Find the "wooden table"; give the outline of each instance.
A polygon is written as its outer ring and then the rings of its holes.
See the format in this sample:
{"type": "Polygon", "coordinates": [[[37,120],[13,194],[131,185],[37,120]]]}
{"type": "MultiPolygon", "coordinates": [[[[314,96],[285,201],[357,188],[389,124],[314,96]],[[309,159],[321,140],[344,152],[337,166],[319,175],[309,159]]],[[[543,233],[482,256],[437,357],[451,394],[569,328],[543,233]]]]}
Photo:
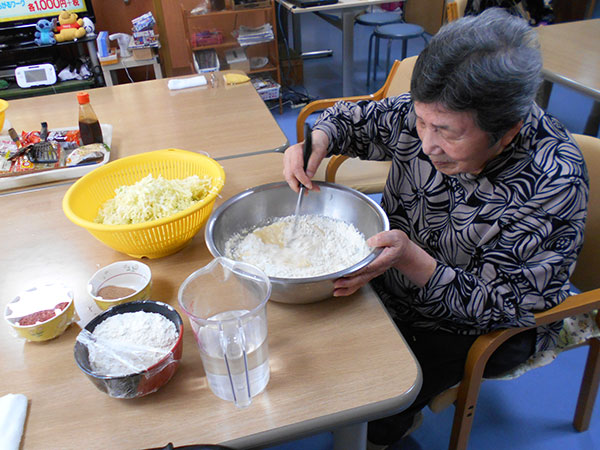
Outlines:
{"type": "MultiPolygon", "coordinates": [[[[265,392],[254,398],[250,408],[238,411],[231,403],[218,399],[208,388],[193,334],[184,315],[184,349],[182,362],[173,379],[157,392],[141,399],[129,400],[114,399],[99,391],[78,369],[73,359],[73,346],[80,328],[73,323],[61,337],[44,343],[28,343],[12,336],[6,323],[0,335],[2,354],[0,394],[23,393],[29,398],[29,407],[22,446],[24,450],[53,448],[70,449],[137,449],[163,446],[170,442],[177,446],[204,443],[221,443],[237,448],[265,446],[327,430],[336,430],[336,449],[364,448],[365,421],[405,408],[412,402],[420,387],[421,377],[417,364],[377,297],[369,287],[352,296],[306,305],[268,304],[268,316],[271,378],[265,392]]],[[[87,231],[72,224],[61,211],[61,199],[69,186],[54,186],[39,191],[0,196],[4,230],[11,230],[2,247],[0,279],[2,308],[24,288],[49,282],[62,282],[73,286],[78,313],[86,320],[93,315],[95,306],[86,292],[86,282],[97,269],[115,261],[130,259],[95,240],[87,231]]],[[[156,260],[145,260],[153,274],[152,299],[168,303],[178,308],[176,296],[179,286],[188,275],[211,260],[201,231],[188,246],[176,254],[156,260]]],[[[227,180],[218,203],[249,187],[281,180],[282,154],[272,153],[222,160],[227,180]]]]}
{"type": "Polygon", "coordinates": [[[118,62],[112,64],[102,65],[101,66],[106,85],[107,86],[112,86],[118,83],[117,70],[127,70],[130,68],[147,66],[152,66],[155,78],[158,79],[163,78],[162,71],[158,55],[154,53],[152,48],[152,57],[148,59],[138,60],[132,56],[125,58],[120,58],[118,62]]]}
{"type": "MultiPolygon", "coordinates": [[[[89,90],[91,103],[101,123],[113,124],[112,159],[132,154],[166,148],[180,148],[186,150],[208,152],[214,159],[219,159],[270,151],[281,151],[287,147],[288,140],[250,82],[238,85],[225,85],[221,76],[217,87],[205,86],[173,91],[167,88],[168,79],[161,79],[89,90]]],[[[5,116],[16,130],[40,130],[40,121],[47,121],[49,128],[76,127],[78,122],[78,107],[75,93],[64,93],[50,96],[11,100],[5,116]]]]}
{"type": "Polygon", "coordinates": [[[537,30],[543,58],[543,67],[542,71],[545,81],[540,99],[541,107],[547,107],[553,83],[559,83],[593,98],[594,103],[585,127],[584,134],[596,136],[600,125],[600,53],[597,40],[600,36],[600,19],[593,19],[573,22],[569,22],[540,27],[537,30]]]}

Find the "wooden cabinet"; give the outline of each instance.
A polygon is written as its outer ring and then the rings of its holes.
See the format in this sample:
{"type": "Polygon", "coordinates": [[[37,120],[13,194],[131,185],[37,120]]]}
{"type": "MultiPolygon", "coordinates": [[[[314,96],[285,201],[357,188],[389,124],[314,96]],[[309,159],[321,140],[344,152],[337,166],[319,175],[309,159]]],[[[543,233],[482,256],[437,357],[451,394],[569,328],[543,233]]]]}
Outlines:
{"type": "MultiPolygon", "coordinates": [[[[191,62],[193,57],[193,53],[198,50],[213,49],[217,52],[222,68],[226,68],[225,52],[240,46],[237,39],[231,34],[242,26],[252,28],[259,27],[265,24],[270,24],[273,32],[273,40],[250,45],[243,47],[250,63],[257,61],[268,59],[267,64],[254,69],[252,64],[247,72],[249,76],[268,75],[281,86],[281,76],[280,72],[274,2],[270,0],[261,2],[261,6],[239,9],[226,9],[219,11],[213,11],[199,15],[193,15],[187,10],[182,8],[184,27],[191,62]],[[222,35],[222,43],[197,44],[196,34],[214,30],[219,31],[222,35]]],[[[236,7],[228,3],[228,7],[236,7]]],[[[281,97],[278,98],[281,106],[281,97]]]]}

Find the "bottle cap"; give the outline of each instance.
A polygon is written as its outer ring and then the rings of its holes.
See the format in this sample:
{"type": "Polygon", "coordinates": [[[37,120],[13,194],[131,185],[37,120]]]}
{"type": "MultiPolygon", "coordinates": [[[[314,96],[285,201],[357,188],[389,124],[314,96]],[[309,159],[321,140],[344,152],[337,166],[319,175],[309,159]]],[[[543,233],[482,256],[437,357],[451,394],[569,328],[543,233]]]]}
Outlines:
{"type": "Polygon", "coordinates": [[[82,104],[89,103],[89,93],[85,92],[78,92],[77,95],[77,99],[79,104],[82,104]]]}

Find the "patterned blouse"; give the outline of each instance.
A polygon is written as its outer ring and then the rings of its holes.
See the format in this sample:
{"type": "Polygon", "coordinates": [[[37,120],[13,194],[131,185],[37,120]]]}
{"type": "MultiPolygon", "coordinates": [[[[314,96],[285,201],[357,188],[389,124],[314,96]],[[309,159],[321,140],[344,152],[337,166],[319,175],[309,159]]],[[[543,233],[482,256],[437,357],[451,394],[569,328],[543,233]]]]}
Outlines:
{"type": "MultiPolygon", "coordinates": [[[[409,93],[375,102],[339,102],[321,115],[313,128],[324,131],[330,138],[328,154],[343,154],[364,159],[393,161],[382,197],[382,206],[390,220],[391,228],[403,230],[411,239],[437,260],[437,268],[429,281],[422,289],[416,286],[393,267],[371,282],[394,319],[424,328],[477,335],[499,328],[534,326],[533,312],[548,309],[562,302],[569,294],[569,279],[582,244],[588,196],[588,175],[582,155],[574,140],[561,124],[534,104],[521,130],[508,147],[476,175],[466,173],[450,176],[437,171],[424,153],[416,129],[416,119],[409,93]]],[[[546,350],[555,347],[561,322],[538,328],[536,350],[546,350]]]]}

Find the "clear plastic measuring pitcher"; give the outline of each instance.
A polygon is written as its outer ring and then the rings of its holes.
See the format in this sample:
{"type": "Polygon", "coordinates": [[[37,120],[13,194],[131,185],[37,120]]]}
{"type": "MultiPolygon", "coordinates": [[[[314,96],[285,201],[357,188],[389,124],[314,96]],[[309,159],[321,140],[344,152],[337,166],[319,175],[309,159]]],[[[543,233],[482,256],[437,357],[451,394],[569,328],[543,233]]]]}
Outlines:
{"type": "Polygon", "coordinates": [[[243,408],[250,405],[252,397],[263,391],[268,383],[270,374],[268,352],[266,305],[271,293],[271,284],[267,275],[259,269],[249,264],[238,262],[219,256],[206,266],[189,275],[179,288],[178,297],[179,304],[188,317],[197,341],[208,383],[213,393],[224,400],[233,401],[237,407],[243,408]]]}

